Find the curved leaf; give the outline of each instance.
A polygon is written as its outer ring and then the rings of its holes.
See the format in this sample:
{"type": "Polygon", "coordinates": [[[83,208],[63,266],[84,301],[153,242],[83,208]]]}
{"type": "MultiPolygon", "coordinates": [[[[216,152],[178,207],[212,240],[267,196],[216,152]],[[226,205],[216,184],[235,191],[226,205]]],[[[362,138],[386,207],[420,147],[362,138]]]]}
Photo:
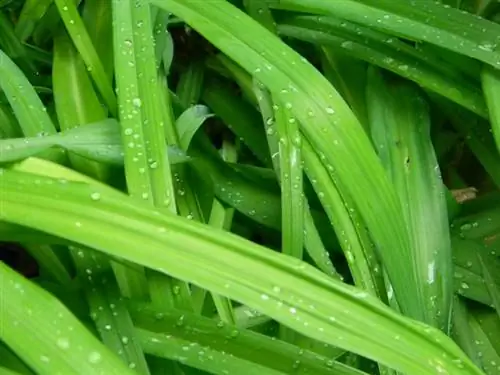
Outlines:
{"type": "Polygon", "coordinates": [[[47,292],[9,268],[4,264],[0,262],[0,284],[2,288],[2,297],[0,305],[0,339],[16,352],[24,361],[40,375],[52,375],[57,373],[72,374],[124,374],[130,375],[134,373],[92,335],[82,323],[68,311],[66,307],[47,292]],[[28,346],[32,350],[25,350],[28,346]]]}
{"type": "Polygon", "coordinates": [[[402,317],[366,293],[335,280],[299,260],[275,253],[234,235],[173,215],[162,215],[134,199],[97,184],[74,183],[6,169],[0,176],[2,189],[0,218],[5,221],[23,225],[65,238],[193,283],[257,309],[284,324],[310,337],[355,352],[409,374],[434,374],[439,371],[457,374],[481,374],[451,340],[437,330],[402,317]]]}
{"type": "MultiPolygon", "coordinates": [[[[226,1],[216,0],[201,3],[195,0],[173,0],[166,3],[159,0],[152,0],[153,4],[171,11],[180,17],[264,84],[274,95],[288,107],[299,123],[301,132],[321,157],[321,162],[330,173],[330,177],[339,179],[342,187],[354,197],[354,208],[368,226],[393,286],[396,296],[404,314],[420,320],[425,316],[423,298],[419,293],[418,284],[407,260],[411,255],[410,238],[404,226],[401,205],[365,132],[354,114],[326,79],[306,60],[266,29],[226,1]],[[384,217],[384,224],[380,223],[380,217],[384,217]]],[[[328,188],[335,189],[330,183],[328,188]]]]}
{"type": "Polygon", "coordinates": [[[208,118],[213,117],[213,114],[209,113],[208,107],[201,105],[194,105],[185,110],[181,115],[176,121],[176,126],[178,134],[180,146],[183,150],[187,151],[193,137],[198,130],[208,118]]]}

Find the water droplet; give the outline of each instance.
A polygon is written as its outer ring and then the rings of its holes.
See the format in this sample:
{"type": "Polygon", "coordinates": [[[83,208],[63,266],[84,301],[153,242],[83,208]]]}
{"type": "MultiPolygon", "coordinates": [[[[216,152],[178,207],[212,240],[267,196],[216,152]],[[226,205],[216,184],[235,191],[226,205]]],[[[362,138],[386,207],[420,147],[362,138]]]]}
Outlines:
{"type": "Polygon", "coordinates": [[[142,102],[140,98],[137,97],[132,100],[132,103],[135,107],[140,108],[142,106],[142,102]]]}
{"type": "Polygon", "coordinates": [[[496,45],[486,42],[478,45],[478,48],[484,51],[491,52],[494,50],[495,46],[496,45]]]}
{"type": "Polygon", "coordinates": [[[91,199],[95,201],[96,201],[100,200],[101,196],[99,192],[93,192],[91,195],[91,199]]]}
{"type": "Polygon", "coordinates": [[[98,352],[91,352],[88,357],[88,361],[93,364],[97,364],[101,361],[102,357],[100,353],[98,352]]]}
{"type": "Polygon", "coordinates": [[[460,227],[461,232],[462,231],[468,231],[472,229],[472,224],[468,223],[464,224],[460,227]]]}
{"type": "Polygon", "coordinates": [[[70,343],[68,339],[66,338],[59,338],[56,343],[58,347],[64,350],[65,350],[69,349],[70,345],[70,343]]]}
{"type": "Polygon", "coordinates": [[[156,313],[155,315],[155,319],[157,320],[161,320],[164,319],[165,315],[166,314],[160,313],[156,313]]]}
{"type": "Polygon", "coordinates": [[[183,315],[181,315],[177,321],[176,324],[178,326],[182,326],[184,323],[185,316],[183,315]]]}
{"type": "Polygon", "coordinates": [[[236,338],[239,334],[239,331],[237,330],[233,330],[230,334],[231,339],[232,338],[236,338]]]}
{"type": "Polygon", "coordinates": [[[341,47],[347,49],[352,49],[353,47],[353,42],[351,41],[345,41],[341,43],[341,47]]]}

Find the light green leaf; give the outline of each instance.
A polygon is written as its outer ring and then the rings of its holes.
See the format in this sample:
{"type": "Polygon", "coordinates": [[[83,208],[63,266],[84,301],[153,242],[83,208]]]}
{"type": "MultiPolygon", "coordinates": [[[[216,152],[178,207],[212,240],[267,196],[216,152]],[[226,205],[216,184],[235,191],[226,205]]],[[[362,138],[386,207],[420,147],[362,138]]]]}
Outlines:
{"type": "MultiPolygon", "coordinates": [[[[361,125],[347,105],[323,76],[301,56],[252,19],[227,2],[220,0],[201,3],[195,0],[162,2],[154,0],[153,4],[166,8],[184,20],[225,53],[252,74],[283,102],[288,105],[299,123],[302,134],[322,157],[321,161],[325,168],[331,168],[345,189],[353,196],[355,208],[368,227],[393,284],[396,296],[404,313],[417,319],[423,319],[425,308],[417,297],[418,285],[407,259],[411,256],[409,236],[405,229],[400,203],[361,125]],[[382,225],[381,217],[387,218],[382,225]],[[331,140],[338,140],[333,145],[331,140]]],[[[335,189],[329,184],[329,189],[335,189]]]]}
{"type": "MultiPolygon", "coordinates": [[[[268,251],[264,248],[233,235],[172,215],[159,214],[134,199],[100,186],[70,182],[61,183],[54,179],[6,169],[0,176],[2,191],[0,202],[2,206],[1,219],[64,237],[90,247],[102,250],[110,255],[148,267],[206,288],[257,309],[276,320],[310,337],[355,352],[409,374],[434,374],[437,370],[456,374],[481,374],[452,342],[438,331],[396,314],[378,300],[359,290],[332,279],[310,266],[293,258],[268,251]],[[91,200],[94,193],[100,193],[99,201],[91,200]],[[23,188],[19,189],[19,179],[24,179],[23,188]],[[35,179],[41,180],[41,184],[35,185],[35,179]],[[142,243],[142,248],[137,248],[136,243],[142,243]]],[[[57,167],[62,175],[62,167],[57,167]]]]}
{"type": "Polygon", "coordinates": [[[190,107],[182,113],[180,117],[176,121],[176,126],[178,133],[181,148],[186,151],[189,149],[189,146],[194,135],[207,119],[213,117],[213,114],[210,113],[208,107],[201,105],[195,105],[190,107]]]}
{"type": "MultiPolygon", "coordinates": [[[[123,165],[123,148],[120,131],[120,125],[115,119],[108,119],[106,120],[84,125],[80,127],[71,129],[49,136],[30,138],[20,138],[0,140],[0,162],[6,163],[20,160],[32,156],[37,155],[41,152],[54,147],[60,147],[86,158],[113,165],[123,165]]],[[[169,159],[174,164],[187,162],[191,159],[181,150],[172,146],[168,148],[169,159]]]]}
{"type": "Polygon", "coordinates": [[[90,333],[84,325],[69,312],[65,306],[51,295],[6,266],[4,263],[0,263],[0,284],[2,288],[2,302],[0,306],[0,339],[16,352],[38,375],[52,375],[57,373],[72,374],[134,374],[131,370],[126,366],[90,333]]]}
{"type": "Polygon", "coordinates": [[[452,294],[452,269],[451,246],[444,188],[439,167],[430,136],[430,117],[428,105],[417,87],[411,84],[399,81],[388,83],[379,71],[370,68],[368,77],[367,94],[368,114],[374,143],[387,172],[396,188],[403,207],[407,227],[413,241],[413,253],[409,258],[413,263],[413,270],[419,283],[419,294],[414,298],[422,298],[422,302],[426,307],[425,322],[447,332],[449,331],[452,294]]]}

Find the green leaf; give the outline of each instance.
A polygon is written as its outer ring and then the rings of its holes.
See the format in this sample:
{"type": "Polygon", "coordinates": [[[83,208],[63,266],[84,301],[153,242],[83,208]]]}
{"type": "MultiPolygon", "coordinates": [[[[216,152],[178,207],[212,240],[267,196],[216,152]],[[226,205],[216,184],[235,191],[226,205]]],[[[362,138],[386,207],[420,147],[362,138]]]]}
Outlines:
{"type": "Polygon", "coordinates": [[[113,116],[117,115],[117,106],[116,97],[114,93],[109,79],[102,63],[83,22],[81,18],[74,0],[54,0],[65,26],[76,48],[80,54],[87,67],[89,73],[93,79],[95,84],[103,98],[109,110],[113,116]]]}
{"type": "Polygon", "coordinates": [[[449,331],[452,294],[452,270],[451,247],[443,182],[430,136],[430,118],[428,105],[419,90],[411,84],[397,81],[391,84],[387,83],[379,71],[370,69],[367,88],[368,111],[373,140],[388,174],[397,190],[401,203],[404,208],[405,221],[413,242],[413,253],[410,258],[413,263],[413,270],[419,283],[418,295],[413,298],[420,298],[426,307],[425,322],[447,332],[449,331]]]}
{"type": "Polygon", "coordinates": [[[323,73],[336,88],[358,117],[363,126],[367,126],[366,104],[365,103],[364,88],[366,84],[366,74],[368,65],[364,62],[343,53],[338,49],[326,48],[324,47],[320,50],[322,62],[323,73]]]}
{"type": "MultiPolygon", "coordinates": [[[[104,163],[115,165],[123,165],[123,149],[120,131],[120,124],[114,119],[108,119],[100,121],[64,131],[53,135],[31,138],[20,138],[0,140],[0,162],[6,163],[20,160],[32,156],[37,155],[41,152],[54,147],[60,147],[86,158],[104,163]]],[[[175,164],[189,161],[190,159],[184,152],[174,147],[169,147],[168,152],[170,161],[175,164]]]]}
{"type": "Polygon", "coordinates": [[[465,138],[465,142],[487,172],[497,187],[500,187],[500,170],[497,165],[500,165],[500,155],[494,141],[491,136],[490,128],[490,124],[474,115],[456,106],[434,98],[441,109],[445,112],[454,128],[459,132],[461,136],[465,138]]]}
{"type": "Polygon", "coordinates": [[[486,67],[481,71],[481,76],[483,91],[488,105],[490,121],[491,121],[491,128],[495,141],[498,152],[500,152],[500,111],[498,108],[498,103],[500,99],[500,76],[498,71],[490,67],[486,67]]]}
{"type": "Polygon", "coordinates": [[[50,134],[54,134],[56,130],[51,120],[46,111],[45,107],[32,86],[22,72],[4,52],[0,50],[0,87],[4,92],[25,135],[30,136],[36,136],[50,134]]]}
{"type": "Polygon", "coordinates": [[[189,146],[194,135],[207,119],[213,117],[213,114],[209,113],[208,107],[201,105],[195,105],[190,107],[182,113],[180,117],[176,121],[176,127],[178,131],[179,135],[179,139],[181,148],[186,151],[189,149],[189,146]]]}
{"type": "Polygon", "coordinates": [[[411,254],[409,236],[404,227],[400,203],[362,127],[347,105],[327,81],[312,65],[260,25],[225,1],[220,0],[201,3],[194,0],[162,2],[155,0],[153,4],[166,8],[184,20],[249,72],[257,77],[271,92],[287,105],[300,124],[300,130],[319,154],[325,156],[321,161],[325,168],[331,168],[345,189],[353,196],[355,208],[370,230],[394,287],[395,294],[405,314],[418,319],[423,319],[425,307],[414,296],[418,295],[415,277],[407,260],[411,254]],[[383,225],[379,221],[381,216],[387,218],[383,225]],[[332,140],[337,140],[337,144],[332,145],[332,140]]]}
{"type": "Polygon", "coordinates": [[[16,372],[2,366],[0,366],[0,375],[22,375],[18,372],[16,372]]]}
{"type": "Polygon", "coordinates": [[[500,26],[488,20],[434,1],[419,2],[384,0],[346,0],[339,4],[320,0],[271,0],[271,6],[276,5],[280,8],[320,14],[329,14],[397,36],[404,37],[414,41],[424,41],[461,54],[472,57],[495,67],[500,67],[500,53],[495,50],[500,38],[500,26]],[[465,35],[463,29],[468,29],[465,35]]]}
{"type": "MultiPolygon", "coordinates": [[[[134,199],[96,184],[86,184],[71,182],[61,183],[54,179],[6,169],[0,176],[2,191],[0,202],[2,206],[1,219],[61,236],[89,247],[99,249],[109,254],[191,282],[257,309],[284,324],[310,337],[355,352],[404,372],[424,374],[433,374],[437,371],[446,371],[456,374],[481,374],[452,342],[438,331],[394,313],[378,300],[357,289],[332,279],[304,263],[293,258],[271,252],[236,236],[169,214],[160,214],[134,199]],[[92,201],[92,195],[99,192],[99,201],[92,201]],[[19,179],[26,181],[20,190],[19,179]],[[40,185],[33,184],[36,179],[42,180],[40,185]],[[137,243],[144,245],[138,250],[137,243]]],[[[60,175],[65,173],[63,167],[58,167],[60,175]]]]}
{"type": "Polygon", "coordinates": [[[8,322],[8,324],[0,324],[0,338],[25,362],[40,375],[48,375],[57,373],[74,374],[92,374],[96,373],[117,374],[132,374],[131,370],[126,366],[94,337],[79,320],[74,317],[61,302],[45,291],[12,270],[0,262],[0,280],[3,296],[0,308],[0,317],[2,322],[8,322]]]}
{"type": "Polygon", "coordinates": [[[25,1],[17,23],[15,29],[16,34],[21,41],[26,41],[30,36],[32,34],[36,24],[43,16],[46,13],[53,1],[54,0],[28,0],[25,1]]]}
{"type": "Polygon", "coordinates": [[[478,259],[482,269],[483,273],[484,282],[492,300],[493,306],[497,312],[497,313],[500,318],[500,290],[497,284],[495,279],[493,277],[491,271],[495,268],[490,266],[483,257],[478,253],[478,259]]]}
{"type": "Polygon", "coordinates": [[[498,363],[500,363],[500,355],[495,349],[494,345],[493,345],[484,329],[473,314],[469,314],[469,324],[471,328],[473,334],[475,349],[477,352],[477,356],[481,364],[480,368],[482,368],[485,374],[490,375],[494,375],[498,373],[499,366],[498,363]]]}
{"type": "Polygon", "coordinates": [[[302,156],[301,147],[301,138],[297,121],[285,103],[278,103],[275,107],[274,116],[276,123],[277,136],[279,137],[278,147],[280,168],[278,170],[281,188],[282,210],[282,252],[302,260],[304,240],[304,210],[302,156]]]}
{"type": "Polygon", "coordinates": [[[184,357],[183,363],[207,370],[219,368],[219,372],[223,371],[225,364],[238,366],[247,361],[247,369],[241,369],[239,373],[247,373],[247,371],[270,371],[282,374],[294,372],[298,373],[331,374],[347,375],[364,373],[321,355],[267,336],[229,324],[207,318],[172,310],[160,315],[150,308],[137,307],[132,309],[133,318],[139,328],[140,336],[146,349],[155,355],[173,357],[184,357]],[[176,352],[173,344],[168,341],[181,340],[185,345],[178,345],[180,352],[176,352]],[[213,352],[221,359],[219,360],[206,360],[213,352]],[[249,362],[258,366],[248,366],[249,362]],[[182,350],[182,346],[190,348],[182,350]],[[259,351],[254,350],[257,346],[259,351]]]}
{"type": "Polygon", "coordinates": [[[242,99],[235,96],[230,87],[218,81],[208,82],[202,94],[202,100],[210,107],[214,114],[221,118],[229,129],[247,146],[258,160],[265,165],[270,165],[270,157],[265,146],[265,134],[260,124],[260,119],[258,113],[249,104],[244,102],[242,99]]]}
{"type": "MultiPolygon", "coordinates": [[[[83,61],[76,50],[65,30],[61,30],[54,40],[53,81],[54,98],[58,122],[62,131],[97,122],[107,119],[107,112],[101,104],[88,75],[83,61]]],[[[111,177],[111,171],[109,167],[93,161],[74,153],[68,154],[72,167],[76,170],[104,181],[111,177]]],[[[78,134],[74,140],[79,139],[82,134],[78,134]]],[[[96,128],[95,132],[100,133],[96,128]]]]}
{"type": "MultiPolygon", "coordinates": [[[[256,99],[259,105],[265,128],[268,141],[269,149],[272,159],[274,169],[279,180],[280,179],[281,161],[281,157],[279,157],[279,147],[280,143],[276,129],[275,115],[280,109],[276,111],[270,94],[261,84],[254,82],[254,90],[256,99]]],[[[328,274],[334,277],[339,277],[331,261],[328,253],[319,234],[310,211],[309,204],[304,197],[303,211],[304,209],[304,216],[303,243],[308,253],[319,268],[328,274]]],[[[248,177],[250,171],[248,168],[245,172],[248,177]]],[[[282,214],[282,217],[287,218],[287,216],[282,214]]],[[[262,182],[255,181],[257,184],[262,182]]]]}
{"type": "Polygon", "coordinates": [[[292,37],[328,47],[332,47],[351,56],[381,67],[410,80],[414,81],[423,87],[439,94],[459,104],[483,117],[487,117],[487,109],[478,86],[462,78],[461,74],[454,69],[446,69],[430,55],[426,55],[406,43],[386,34],[332,17],[323,17],[299,16],[285,19],[278,27],[280,34],[285,36],[292,37]]]}
{"type": "Polygon", "coordinates": [[[125,302],[121,295],[120,290],[114,276],[109,260],[100,253],[88,249],[69,247],[87,300],[91,309],[90,315],[94,322],[102,342],[117,355],[121,358],[126,365],[142,374],[150,374],[143,351],[137,339],[132,321],[125,302]]]}

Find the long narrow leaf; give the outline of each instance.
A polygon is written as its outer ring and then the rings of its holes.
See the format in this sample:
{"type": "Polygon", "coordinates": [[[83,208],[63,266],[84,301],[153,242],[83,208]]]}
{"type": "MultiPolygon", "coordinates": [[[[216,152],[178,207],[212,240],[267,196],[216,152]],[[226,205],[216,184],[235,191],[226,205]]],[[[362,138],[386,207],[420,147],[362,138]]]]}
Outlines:
{"type": "Polygon", "coordinates": [[[340,3],[321,0],[271,0],[271,5],[287,9],[323,14],[330,14],[398,36],[402,36],[411,40],[424,41],[461,54],[472,57],[496,67],[500,66],[500,52],[495,50],[500,40],[500,26],[483,18],[459,10],[435,1],[418,2],[385,0],[344,0],[340,3]],[[463,34],[466,27],[467,32],[463,34]]]}
{"type": "Polygon", "coordinates": [[[2,290],[0,309],[0,338],[8,345],[31,367],[39,374],[48,375],[57,373],[72,374],[132,374],[129,368],[125,365],[105,347],[58,301],[48,293],[12,270],[0,262],[0,283],[2,290]],[[25,350],[28,346],[32,350],[25,350]],[[69,355],[73,353],[78,355],[69,355]]]}
{"type": "Polygon", "coordinates": [[[413,86],[398,82],[391,85],[385,82],[381,74],[375,70],[370,70],[367,92],[368,111],[373,138],[382,160],[397,190],[404,209],[406,224],[414,242],[413,253],[410,258],[414,264],[412,268],[419,282],[419,297],[424,299],[423,303],[427,306],[425,320],[429,324],[448,332],[450,320],[452,292],[452,270],[451,247],[443,183],[430,137],[430,122],[428,106],[418,90],[413,86]]]}
{"type": "Polygon", "coordinates": [[[316,339],[353,351],[410,374],[433,374],[437,371],[446,371],[456,374],[481,374],[451,341],[436,330],[398,315],[375,299],[356,289],[332,279],[304,263],[283,255],[275,254],[235,236],[171,215],[157,214],[136,200],[100,187],[72,182],[62,184],[51,178],[7,170],[0,175],[3,193],[0,199],[2,206],[1,216],[3,220],[27,226],[67,238],[107,253],[160,271],[190,281],[258,309],[284,324],[316,339]],[[101,199],[91,206],[87,204],[94,192],[101,193],[101,199]],[[25,181],[23,189],[18,189],[20,178],[25,181]],[[40,185],[33,184],[36,178],[42,180],[40,185]],[[136,243],[144,245],[137,250],[136,243]]]}
{"type": "Polygon", "coordinates": [[[369,227],[373,237],[395,289],[395,293],[405,314],[418,319],[423,319],[425,307],[419,303],[417,282],[407,260],[410,255],[410,239],[405,229],[399,201],[367,137],[355,116],[333,88],[307,61],[269,32],[233,6],[224,1],[210,1],[201,4],[197,1],[172,1],[167,4],[154,0],[153,4],[167,8],[182,18],[247,70],[256,76],[274,94],[284,101],[301,125],[300,130],[323,157],[322,164],[333,169],[345,188],[355,197],[355,208],[369,227]],[[382,226],[379,220],[381,215],[387,219],[382,226]],[[281,90],[287,90],[287,94],[282,96],[281,90]],[[332,140],[338,140],[332,147],[332,140]]]}

